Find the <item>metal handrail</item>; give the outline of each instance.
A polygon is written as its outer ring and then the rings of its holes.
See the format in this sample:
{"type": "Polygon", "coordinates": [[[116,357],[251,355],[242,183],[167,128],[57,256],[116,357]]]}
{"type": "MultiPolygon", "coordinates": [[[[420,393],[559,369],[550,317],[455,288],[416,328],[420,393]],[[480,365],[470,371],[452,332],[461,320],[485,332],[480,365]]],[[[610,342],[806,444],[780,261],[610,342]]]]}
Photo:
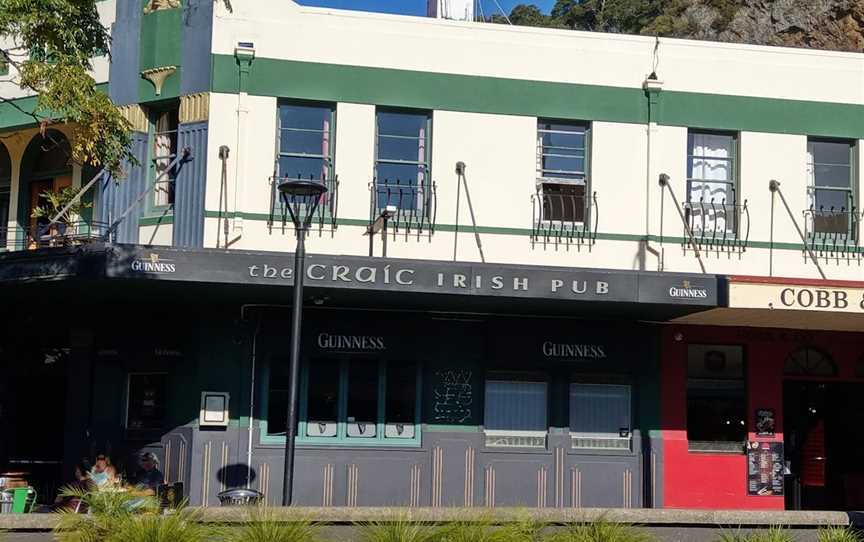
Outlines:
{"type": "Polygon", "coordinates": [[[599,209],[596,190],[591,196],[572,194],[550,194],[543,192],[542,183],[538,183],[535,194],[532,194],[532,242],[555,243],[572,243],[592,245],[596,242],[597,228],[599,221],[599,209]],[[549,209],[558,209],[559,213],[550,213],[549,209]],[[557,214],[558,218],[550,218],[548,214],[557,214]],[[582,215],[582,220],[577,220],[580,211],[582,215]]]}
{"type": "Polygon", "coordinates": [[[76,246],[103,240],[110,226],[107,222],[78,220],[71,222],[62,221],[49,224],[37,224],[27,228],[15,227],[0,227],[0,250],[14,251],[23,250],[31,250],[40,248],[76,246]]]}
{"type": "Polygon", "coordinates": [[[748,202],[746,199],[743,204],[738,204],[733,197],[732,202],[728,204],[725,198],[718,203],[713,197],[708,203],[702,198],[698,201],[688,201],[683,204],[684,214],[695,241],[703,247],[720,250],[735,249],[745,252],[749,242],[750,223],[748,202]]]}
{"type": "Polygon", "coordinates": [[[398,179],[394,181],[386,178],[382,181],[374,178],[370,185],[370,227],[385,208],[393,205],[396,209],[394,215],[389,219],[394,236],[400,229],[404,229],[406,234],[414,231],[419,234],[427,230],[430,235],[434,232],[437,214],[437,190],[436,183],[432,181],[411,184],[398,179]]]}
{"type": "Polygon", "coordinates": [[[843,254],[854,253],[859,256],[857,231],[862,214],[853,204],[849,209],[844,207],[836,208],[832,206],[827,209],[823,206],[817,209],[813,206],[803,211],[805,237],[809,243],[810,249],[833,255],[837,253],[843,254]],[[831,222],[846,224],[842,229],[836,227],[831,228],[831,222]],[[827,223],[828,228],[819,228],[820,221],[827,223]]]}

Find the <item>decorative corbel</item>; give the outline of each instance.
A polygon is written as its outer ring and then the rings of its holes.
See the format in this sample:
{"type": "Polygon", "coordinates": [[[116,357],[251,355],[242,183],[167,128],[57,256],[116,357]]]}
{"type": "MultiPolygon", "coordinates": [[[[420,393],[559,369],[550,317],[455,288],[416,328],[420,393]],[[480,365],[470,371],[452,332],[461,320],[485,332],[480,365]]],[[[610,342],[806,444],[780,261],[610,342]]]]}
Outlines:
{"type": "Polygon", "coordinates": [[[152,12],[167,9],[172,9],[181,7],[181,0],[150,0],[144,8],[144,13],[148,14],[152,12]]]}
{"type": "Polygon", "coordinates": [[[141,72],[141,76],[151,82],[154,86],[156,95],[160,96],[164,82],[169,76],[175,73],[177,69],[176,66],[167,66],[165,67],[161,67],[145,70],[141,72]]]}

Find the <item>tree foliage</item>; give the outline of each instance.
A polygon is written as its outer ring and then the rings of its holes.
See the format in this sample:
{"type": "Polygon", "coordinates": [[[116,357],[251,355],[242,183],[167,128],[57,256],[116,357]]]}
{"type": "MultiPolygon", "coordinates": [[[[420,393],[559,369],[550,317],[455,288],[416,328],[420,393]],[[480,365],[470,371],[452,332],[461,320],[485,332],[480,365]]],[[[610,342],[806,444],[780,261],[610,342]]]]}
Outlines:
{"type": "MultiPolygon", "coordinates": [[[[521,25],[568,28],[578,30],[684,37],[688,37],[694,31],[691,20],[683,16],[688,9],[698,5],[707,9],[714,15],[712,26],[715,31],[723,31],[742,5],[742,0],[557,0],[548,15],[544,14],[534,5],[521,4],[515,7],[509,17],[513,24],[521,25]]],[[[505,22],[503,17],[495,17],[492,22],[505,22]]]]}
{"type": "MultiPolygon", "coordinates": [[[[101,24],[94,0],[1,0],[0,5],[0,34],[6,43],[0,52],[8,64],[14,67],[18,74],[13,81],[22,88],[37,94],[37,105],[31,116],[43,128],[54,123],[69,123],[73,128],[72,160],[106,168],[114,175],[120,175],[124,161],[132,162],[130,125],[104,92],[99,90],[91,74],[92,58],[108,54],[110,41],[108,30],[101,24]]],[[[0,100],[15,105],[8,98],[0,96],[0,100]]]]}

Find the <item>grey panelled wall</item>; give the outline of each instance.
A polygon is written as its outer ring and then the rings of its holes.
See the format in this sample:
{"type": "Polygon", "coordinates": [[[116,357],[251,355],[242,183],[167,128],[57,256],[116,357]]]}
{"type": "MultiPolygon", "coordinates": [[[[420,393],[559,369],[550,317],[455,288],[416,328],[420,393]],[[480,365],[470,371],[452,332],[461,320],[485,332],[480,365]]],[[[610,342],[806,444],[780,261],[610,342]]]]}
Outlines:
{"type": "MultiPolygon", "coordinates": [[[[378,506],[453,507],[510,506],[568,508],[591,507],[638,508],[649,504],[643,501],[643,473],[641,453],[580,453],[569,449],[567,434],[550,432],[548,449],[533,451],[492,449],[485,447],[483,432],[447,431],[430,431],[426,428],[422,448],[321,448],[305,446],[298,447],[294,489],[298,506],[378,506]]],[[[218,493],[228,488],[244,485],[247,471],[245,429],[230,428],[224,432],[195,432],[190,477],[190,504],[207,506],[218,505],[218,493]]],[[[250,487],[263,491],[268,505],[279,505],[281,501],[284,451],[281,445],[255,445],[250,487]]],[[[641,447],[638,430],[634,435],[634,451],[641,447]]]]}
{"type": "Polygon", "coordinates": [[[109,94],[116,105],[123,105],[137,103],[138,99],[139,74],[140,34],[142,11],[142,2],[120,0],[116,4],[116,19],[112,26],[112,34],[109,94]]]}
{"type": "Polygon", "coordinates": [[[208,138],[208,125],[205,121],[178,125],[178,150],[188,146],[192,155],[182,166],[176,179],[175,192],[173,239],[173,246],[185,248],[203,248],[204,228],[204,205],[207,162],[206,157],[208,138]]]}
{"type": "Polygon", "coordinates": [[[134,203],[147,185],[148,168],[145,167],[147,152],[148,137],[146,133],[132,132],[132,150],[139,162],[138,166],[125,165],[126,178],[120,179],[109,178],[101,182],[101,190],[99,196],[99,221],[113,224],[127,209],[131,209],[124,219],[120,221],[114,233],[113,241],[119,243],[127,243],[134,244],[138,242],[139,232],[139,218],[142,214],[144,201],[134,203]]]}
{"type": "Polygon", "coordinates": [[[208,91],[210,87],[212,30],[214,1],[210,0],[187,0],[183,8],[183,36],[181,65],[183,65],[181,85],[181,95],[185,95],[208,91]]]}

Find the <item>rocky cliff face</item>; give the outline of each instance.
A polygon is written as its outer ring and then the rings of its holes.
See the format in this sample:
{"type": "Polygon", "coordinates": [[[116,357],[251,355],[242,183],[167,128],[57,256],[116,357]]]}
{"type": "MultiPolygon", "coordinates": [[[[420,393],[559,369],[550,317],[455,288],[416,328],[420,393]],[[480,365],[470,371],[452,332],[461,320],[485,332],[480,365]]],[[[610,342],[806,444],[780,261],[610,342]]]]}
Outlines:
{"type": "Polygon", "coordinates": [[[864,0],[735,0],[733,6],[727,3],[720,7],[712,0],[690,0],[678,14],[679,19],[672,34],[679,37],[759,44],[803,47],[861,52],[864,47],[864,0]]]}

